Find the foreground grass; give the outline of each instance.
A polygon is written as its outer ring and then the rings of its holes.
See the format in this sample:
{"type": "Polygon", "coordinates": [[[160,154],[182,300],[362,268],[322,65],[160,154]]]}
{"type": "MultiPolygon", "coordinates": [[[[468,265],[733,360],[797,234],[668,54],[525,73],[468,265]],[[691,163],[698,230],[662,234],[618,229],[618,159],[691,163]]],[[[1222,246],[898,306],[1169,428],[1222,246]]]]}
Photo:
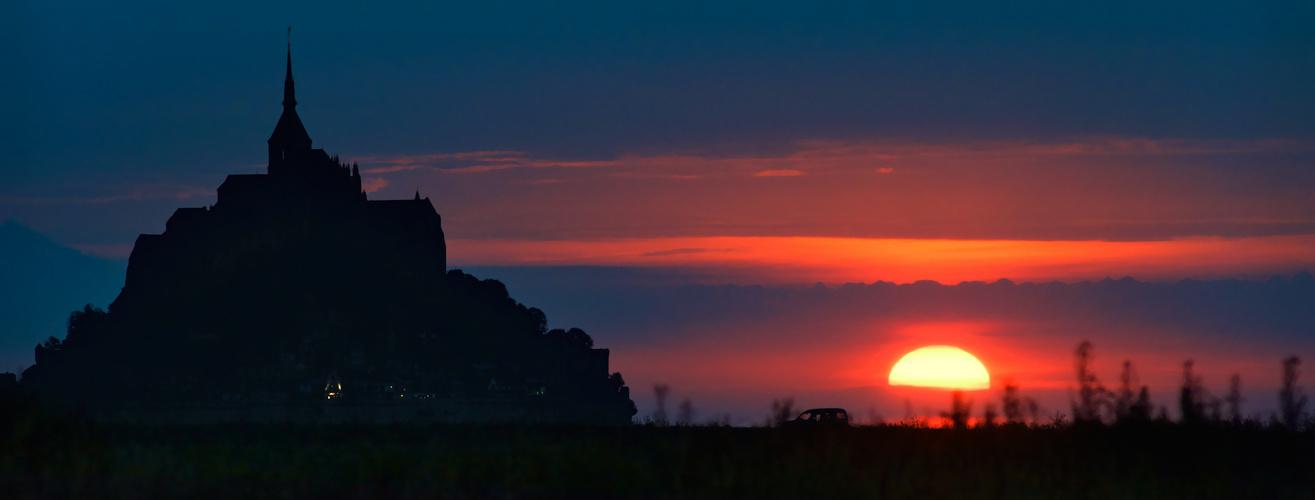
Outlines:
{"type": "Polygon", "coordinates": [[[558,497],[943,498],[1308,498],[1315,493],[1315,434],[1249,427],[1186,428],[1167,422],[1131,427],[1011,427],[959,430],[886,426],[817,430],[707,427],[628,428],[431,426],[285,426],[103,427],[66,418],[11,415],[0,422],[0,498],[297,498],[507,498],[558,497]]]}

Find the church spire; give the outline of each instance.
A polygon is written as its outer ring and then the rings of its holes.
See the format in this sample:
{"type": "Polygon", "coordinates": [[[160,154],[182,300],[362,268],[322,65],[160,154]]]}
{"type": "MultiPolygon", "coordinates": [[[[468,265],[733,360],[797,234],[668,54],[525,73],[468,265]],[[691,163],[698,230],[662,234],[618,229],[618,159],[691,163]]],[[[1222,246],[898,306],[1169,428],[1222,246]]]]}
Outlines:
{"type": "Polygon", "coordinates": [[[288,31],[287,66],[285,80],[285,96],[282,104],[285,108],[295,108],[296,104],[294,82],[292,74],[292,66],[290,46],[290,33],[291,29],[289,26],[288,31]]]}
{"type": "Polygon", "coordinates": [[[294,83],[292,73],[290,43],[290,28],[288,28],[289,37],[283,106],[283,111],[277,123],[273,132],[267,142],[269,146],[269,165],[271,174],[277,174],[281,171],[286,171],[286,167],[309,154],[312,142],[297,113],[296,106],[294,83]]]}

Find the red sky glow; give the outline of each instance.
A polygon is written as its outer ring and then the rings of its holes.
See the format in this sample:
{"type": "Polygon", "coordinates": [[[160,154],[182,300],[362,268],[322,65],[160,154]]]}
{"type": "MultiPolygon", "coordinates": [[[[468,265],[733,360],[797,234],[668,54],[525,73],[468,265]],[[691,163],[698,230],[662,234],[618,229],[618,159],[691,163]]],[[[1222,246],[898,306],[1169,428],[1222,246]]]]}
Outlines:
{"type": "Polygon", "coordinates": [[[732,275],[735,269],[750,269],[760,274],[763,282],[803,282],[820,281],[829,283],[933,280],[950,284],[964,281],[1086,279],[1128,275],[1140,278],[1226,276],[1293,268],[1309,264],[1315,252],[1315,235],[1236,238],[1202,237],[1157,241],[1116,242],[1104,241],[1033,241],[882,239],[800,237],[722,237],[638,238],[566,241],[449,239],[449,255],[453,266],[523,265],[540,266],[581,265],[616,266],[673,266],[719,268],[732,275]]]}

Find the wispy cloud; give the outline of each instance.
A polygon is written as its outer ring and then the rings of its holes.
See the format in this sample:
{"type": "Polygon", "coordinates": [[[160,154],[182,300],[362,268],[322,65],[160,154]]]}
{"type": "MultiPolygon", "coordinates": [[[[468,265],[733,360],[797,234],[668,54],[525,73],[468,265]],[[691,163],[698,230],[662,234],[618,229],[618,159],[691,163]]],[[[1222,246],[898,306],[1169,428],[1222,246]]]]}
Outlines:
{"type": "Polygon", "coordinates": [[[410,164],[406,165],[397,165],[382,167],[360,169],[362,173],[371,174],[381,174],[415,170],[433,168],[425,165],[410,164]]]}
{"type": "Polygon", "coordinates": [[[367,165],[361,172],[375,174],[383,174],[426,169],[448,173],[479,173],[521,168],[576,167],[605,167],[621,165],[617,160],[605,160],[579,161],[534,158],[521,151],[476,151],[470,152],[415,155],[383,156],[372,156],[359,159],[358,162],[367,165]]]}
{"type": "Polygon", "coordinates": [[[784,237],[696,237],[588,239],[573,240],[449,239],[449,258],[453,266],[680,266],[727,270],[755,269],[758,282],[824,282],[832,283],[890,281],[905,283],[928,279],[949,283],[964,281],[993,281],[1002,277],[1018,280],[1087,279],[1129,275],[1145,278],[1173,278],[1265,273],[1315,268],[1315,235],[1236,238],[1201,237],[1159,241],[1043,241],[784,237]]]}
{"type": "Polygon", "coordinates": [[[713,252],[732,252],[737,250],[733,248],[680,248],[676,249],[647,252],[639,254],[640,257],[657,257],[690,254],[713,252]]]}
{"type": "Polygon", "coordinates": [[[638,179],[663,179],[686,180],[690,180],[703,178],[703,175],[693,174],[668,174],[641,172],[616,172],[608,174],[611,177],[617,178],[638,179]]]}
{"type": "Polygon", "coordinates": [[[967,162],[978,164],[1052,161],[1064,158],[1082,158],[1094,160],[1116,156],[1150,158],[1154,157],[1315,151],[1315,145],[1307,141],[1283,140],[1187,140],[1110,137],[1092,137],[1076,140],[1048,143],[1017,141],[974,141],[959,143],[848,142],[815,140],[799,142],[792,151],[784,154],[723,156],[710,154],[626,155],[613,158],[582,160],[538,157],[523,151],[479,151],[417,155],[371,156],[360,159],[365,173],[386,174],[419,170],[466,174],[537,168],[608,168],[607,175],[620,178],[641,178],[699,179],[714,175],[747,174],[756,177],[804,176],[807,172],[866,167],[879,173],[891,173],[898,169],[926,168],[929,162],[939,165],[967,162]]]}
{"type": "Polygon", "coordinates": [[[389,181],[381,177],[369,177],[362,179],[362,189],[367,193],[373,193],[389,185],[389,181]]]}
{"type": "Polygon", "coordinates": [[[363,170],[392,183],[378,195],[389,196],[393,187],[405,185],[443,193],[440,210],[459,210],[463,215],[450,223],[454,233],[483,237],[573,238],[578,237],[731,236],[786,236],[1078,240],[1156,240],[1192,236],[1254,236],[1315,234],[1315,207],[1306,202],[1315,179],[1291,159],[1311,160],[1315,150],[1309,142],[1285,140],[1229,141],[1094,137],[1044,143],[1020,141],[973,141],[953,143],[908,143],[888,141],[803,141],[786,151],[721,153],[704,151],[620,155],[602,158],[560,158],[518,151],[493,151],[371,158],[363,170]],[[768,182],[784,176],[807,182],[768,182]]]}
{"type": "Polygon", "coordinates": [[[792,169],[776,169],[772,170],[766,170],[757,172],[752,175],[755,177],[787,177],[800,176],[804,175],[804,172],[792,169]]]}
{"type": "Polygon", "coordinates": [[[442,153],[411,155],[393,155],[367,156],[357,159],[358,163],[404,165],[420,163],[430,163],[459,160],[474,160],[504,157],[511,157],[522,156],[525,152],[515,151],[469,151],[468,152],[442,153]]]}

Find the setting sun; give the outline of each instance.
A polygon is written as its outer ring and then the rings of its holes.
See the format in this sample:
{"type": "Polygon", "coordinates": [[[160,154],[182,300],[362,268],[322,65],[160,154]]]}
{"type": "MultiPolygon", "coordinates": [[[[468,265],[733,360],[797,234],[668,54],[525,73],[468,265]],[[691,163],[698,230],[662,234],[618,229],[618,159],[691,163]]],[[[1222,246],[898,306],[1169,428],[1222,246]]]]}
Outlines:
{"type": "Polygon", "coordinates": [[[905,355],[893,367],[889,376],[889,385],[910,386],[969,390],[988,389],[990,385],[989,375],[984,365],[971,354],[957,347],[940,345],[921,347],[905,355]]]}

